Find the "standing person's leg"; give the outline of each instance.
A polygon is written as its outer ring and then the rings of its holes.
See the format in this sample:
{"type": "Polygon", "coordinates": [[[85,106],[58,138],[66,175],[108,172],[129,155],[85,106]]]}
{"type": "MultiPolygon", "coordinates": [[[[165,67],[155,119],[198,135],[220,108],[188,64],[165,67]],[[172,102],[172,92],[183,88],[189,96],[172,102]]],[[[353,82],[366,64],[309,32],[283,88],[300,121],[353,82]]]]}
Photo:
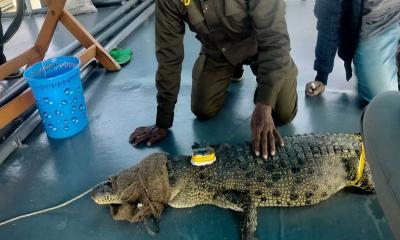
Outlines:
{"type": "Polygon", "coordinates": [[[360,41],[356,50],[354,61],[355,72],[358,79],[358,90],[360,97],[364,100],[369,102],[373,97],[380,93],[393,90],[398,90],[398,83],[396,58],[397,50],[400,39],[400,25],[397,23],[389,27],[383,32],[378,35],[360,41]]]}
{"type": "Polygon", "coordinates": [[[193,73],[191,105],[192,112],[199,118],[204,119],[210,118],[216,115],[221,109],[224,103],[229,85],[235,68],[228,61],[216,61],[207,56],[203,53],[201,53],[196,62],[193,68],[193,73]]]}

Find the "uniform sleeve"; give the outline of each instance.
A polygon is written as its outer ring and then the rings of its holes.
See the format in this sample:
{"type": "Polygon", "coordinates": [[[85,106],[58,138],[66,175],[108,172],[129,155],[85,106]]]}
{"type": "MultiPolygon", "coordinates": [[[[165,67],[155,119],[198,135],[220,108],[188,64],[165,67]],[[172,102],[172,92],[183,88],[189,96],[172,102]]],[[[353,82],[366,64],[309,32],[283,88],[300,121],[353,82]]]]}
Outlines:
{"type": "Polygon", "coordinates": [[[252,24],[256,35],[258,46],[258,74],[257,79],[258,84],[254,102],[258,102],[270,105],[274,107],[276,103],[277,96],[285,80],[290,75],[297,76],[297,69],[290,55],[290,42],[285,17],[285,4],[283,0],[249,0],[249,14],[252,20],[252,24]]]}
{"type": "Polygon", "coordinates": [[[333,70],[334,62],[339,43],[340,36],[341,14],[341,0],[316,0],[314,11],[315,15],[317,19],[317,25],[318,35],[317,42],[315,50],[314,70],[317,71],[317,75],[315,79],[327,84],[328,76],[333,70]]]}
{"type": "Polygon", "coordinates": [[[156,51],[156,56],[158,63],[158,69],[156,75],[156,87],[158,91],[157,96],[157,111],[156,126],[163,128],[169,128],[173,125],[174,110],[178,95],[180,86],[182,63],[184,57],[183,38],[185,30],[185,27],[183,19],[179,11],[178,0],[156,0],[155,21],[156,51]]]}

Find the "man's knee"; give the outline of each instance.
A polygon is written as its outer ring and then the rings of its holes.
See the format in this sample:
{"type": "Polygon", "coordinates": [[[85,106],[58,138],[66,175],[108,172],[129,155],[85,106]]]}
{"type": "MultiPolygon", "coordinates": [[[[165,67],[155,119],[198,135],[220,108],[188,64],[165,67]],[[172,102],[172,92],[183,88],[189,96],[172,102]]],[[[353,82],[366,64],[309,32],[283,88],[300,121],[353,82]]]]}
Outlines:
{"type": "Polygon", "coordinates": [[[198,118],[204,120],[209,119],[213,117],[218,113],[221,108],[219,107],[213,106],[210,104],[203,103],[199,102],[200,103],[192,102],[191,109],[194,115],[198,118]]]}
{"type": "Polygon", "coordinates": [[[398,81],[392,80],[388,80],[390,81],[383,82],[379,85],[373,84],[368,84],[367,79],[359,79],[359,81],[364,81],[366,81],[361,83],[359,82],[358,87],[358,91],[360,98],[367,102],[371,101],[374,97],[382,93],[390,91],[395,91],[399,90],[398,81]]]}
{"type": "Polygon", "coordinates": [[[287,124],[291,122],[295,117],[297,113],[297,102],[295,106],[296,107],[289,109],[290,108],[282,109],[278,109],[278,110],[273,112],[273,116],[275,124],[275,125],[279,126],[287,124]]]}

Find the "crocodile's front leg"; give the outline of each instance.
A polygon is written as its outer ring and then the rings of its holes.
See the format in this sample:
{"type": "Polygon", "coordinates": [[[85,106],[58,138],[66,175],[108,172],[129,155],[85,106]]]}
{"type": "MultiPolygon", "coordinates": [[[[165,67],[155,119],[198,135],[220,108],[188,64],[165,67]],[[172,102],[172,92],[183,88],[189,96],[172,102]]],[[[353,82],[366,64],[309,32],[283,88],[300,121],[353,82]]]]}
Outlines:
{"type": "Polygon", "coordinates": [[[213,200],[213,204],[220,207],[225,208],[231,209],[235,211],[239,211],[241,216],[241,232],[242,240],[256,240],[255,232],[257,225],[257,211],[256,207],[252,202],[250,196],[246,193],[238,191],[232,190],[225,191],[219,192],[215,194],[213,200]]]}
{"type": "MultiPolygon", "coordinates": [[[[114,220],[126,220],[132,222],[138,222],[138,220],[143,221],[144,221],[144,225],[146,229],[147,233],[154,236],[155,235],[159,232],[159,223],[158,225],[159,220],[155,216],[151,215],[147,217],[140,218],[138,219],[137,214],[138,210],[136,209],[137,207],[138,206],[132,203],[126,202],[127,203],[117,204],[111,204],[110,207],[112,216],[114,220]]],[[[138,214],[143,216],[145,215],[143,214],[138,214]]]]}
{"type": "Polygon", "coordinates": [[[159,233],[159,220],[157,219],[153,216],[150,216],[144,219],[144,225],[148,234],[153,236],[159,233]]]}

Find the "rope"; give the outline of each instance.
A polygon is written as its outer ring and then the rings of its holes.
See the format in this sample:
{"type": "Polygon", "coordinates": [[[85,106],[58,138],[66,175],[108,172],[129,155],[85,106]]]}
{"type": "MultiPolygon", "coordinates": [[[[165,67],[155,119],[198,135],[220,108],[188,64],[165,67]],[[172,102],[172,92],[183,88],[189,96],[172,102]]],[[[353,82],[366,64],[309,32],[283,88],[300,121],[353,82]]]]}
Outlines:
{"type": "Polygon", "coordinates": [[[68,205],[73,202],[81,198],[89,193],[96,187],[99,185],[104,183],[108,181],[105,181],[98,184],[97,184],[91,188],[77,196],[73,198],[72,199],[60,204],[53,207],[48,208],[30,213],[24,214],[7,220],[0,222],[0,226],[5,225],[12,222],[17,221],[17,220],[33,216],[41,214],[54,210],[61,208],[68,205]]]}
{"type": "Polygon", "coordinates": [[[147,189],[144,187],[144,183],[138,168],[137,170],[140,186],[142,188],[143,194],[145,197],[145,199],[148,203],[153,216],[156,218],[158,217],[158,214],[155,208],[154,207],[154,206],[147,193],[147,189]]]}

